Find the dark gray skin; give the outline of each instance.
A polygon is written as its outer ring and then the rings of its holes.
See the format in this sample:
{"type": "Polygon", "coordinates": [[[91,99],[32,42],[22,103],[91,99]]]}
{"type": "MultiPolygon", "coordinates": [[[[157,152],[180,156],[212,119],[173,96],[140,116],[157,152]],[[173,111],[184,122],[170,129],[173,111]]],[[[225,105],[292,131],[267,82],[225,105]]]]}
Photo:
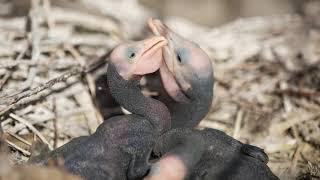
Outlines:
{"type": "Polygon", "coordinates": [[[96,60],[91,63],[88,67],[88,71],[94,79],[95,90],[94,95],[94,99],[93,99],[95,104],[99,110],[104,120],[105,120],[117,115],[123,115],[123,113],[120,104],[116,102],[115,98],[113,97],[112,97],[108,84],[107,75],[106,70],[107,72],[108,63],[112,50],[110,50],[110,51],[96,60]]]}
{"type": "Polygon", "coordinates": [[[174,155],[180,158],[184,163],[189,174],[188,174],[186,179],[199,180],[210,180],[214,179],[233,180],[249,180],[253,179],[266,180],[276,180],[278,179],[271,171],[267,165],[268,157],[263,150],[255,146],[244,144],[227,135],[223,132],[218,130],[212,129],[197,130],[193,129],[172,129],[161,136],[154,149],[154,153],[165,158],[169,154],[174,155]],[[195,141],[190,141],[189,145],[184,145],[185,147],[189,146],[195,153],[190,152],[186,154],[186,148],[181,149],[180,145],[174,142],[184,139],[188,139],[200,134],[204,143],[199,140],[195,141]]]}
{"type": "MultiPolygon", "coordinates": [[[[63,159],[65,168],[72,173],[80,176],[86,179],[123,180],[140,179],[145,176],[150,167],[148,162],[152,148],[153,148],[158,137],[170,128],[171,118],[167,107],[159,101],[154,99],[145,97],[141,92],[139,86],[140,78],[136,78],[137,74],[141,75],[148,72],[141,70],[134,71],[129,67],[136,63],[128,60],[129,63],[116,61],[118,68],[110,62],[107,73],[109,86],[111,94],[119,104],[134,113],[132,114],[113,117],[105,121],[100,125],[95,133],[89,136],[76,138],[59,148],[53,151],[43,158],[39,159],[35,158],[32,163],[47,164],[50,159],[63,159]],[[131,72],[127,74],[123,73],[118,73],[119,69],[122,72],[131,72]]],[[[147,52],[152,48],[158,48],[157,45],[147,47],[147,52]]],[[[149,57],[153,54],[141,53],[149,57]]]]}
{"type": "MultiPolygon", "coordinates": [[[[192,86],[197,88],[190,90],[186,92],[191,101],[185,103],[177,102],[170,97],[164,89],[161,81],[159,71],[151,75],[147,75],[147,86],[150,90],[158,92],[158,96],[152,97],[164,103],[169,109],[172,117],[172,127],[193,127],[197,125],[204,117],[208,112],[212,102],[213,96],[213,79],[204,79],[192,82],[192,86]]],[[[104,119],[107,119],[113,116],[123,114],[120,106],[114,99],[111,95],[109,91],[109,87],[105,84],[106,74],[98,76],[95,82],[96,88],[96,102],[104,119]]]]}
{"type": "Polygon", "coordinates": [[[97,76],[96,75],[95,84],[95,102],[97,106],[100,111],[102,116],[105,120],[117,115],[123,115],[123,113],[121,107],[111,95],[110,90],[107,83],[106,84],[107,78],[107,74],[105,73],[97,76]]]}

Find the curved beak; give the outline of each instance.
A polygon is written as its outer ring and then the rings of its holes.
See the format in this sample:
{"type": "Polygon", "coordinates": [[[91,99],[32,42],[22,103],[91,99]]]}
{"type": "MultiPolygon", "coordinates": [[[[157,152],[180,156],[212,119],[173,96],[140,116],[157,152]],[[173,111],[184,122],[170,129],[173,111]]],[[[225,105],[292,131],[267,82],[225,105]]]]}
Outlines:
{"type": "Polygon", "coordinates": [[[162,36],[155,36],[139,42],[137,46],[139,47],[140,51],[139,57],[135,64],[135,68],[133,68],[133,71],[129,74],[132,75],[143,75],[155,72],[159,69],[162,63],[162,48],[167,45],[167,40],[162,36]]]}
{"type": "Polygon", "coordinates": [[[164,87],[171,98],[178,102],[188,102],[190,101],[183,91],[183,89],[187,90],[190,86],[181,76],[181,69],[177,63],[175,50],[175,46],[181,41],[182,37],[181,37],[169,28],[159,20],[150,18],[148,22],[149,27],[154,34],[158,36],[163,36],[168,40],[168,45],[163,48],[163,54],[164,62],[160,68],[160,73],[161,77],[164,87]]]}
{"type": "Polygon", "coordinates": [[[159,20],[150,18],[148,21],[148,23],[149,27],[154,34],[155,35],[159,36],[163,36],[167,39],[168,43],[168,46],[165,46],[163,49],[164,53],[163,51],[164,60],[167,65],[167,66],[172,73],[174,72],[174,52],[173,48],[174,44],[174,39],[172,38],[176,36],[176,33],[175,33],[159,20]]]}

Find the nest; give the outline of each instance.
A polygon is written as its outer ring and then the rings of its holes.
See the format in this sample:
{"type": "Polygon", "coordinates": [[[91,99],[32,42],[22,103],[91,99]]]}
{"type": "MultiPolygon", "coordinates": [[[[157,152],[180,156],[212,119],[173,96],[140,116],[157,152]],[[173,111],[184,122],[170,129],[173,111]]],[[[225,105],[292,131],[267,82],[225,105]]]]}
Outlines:
{"type": "MultiPolygon", "coordinates": [[[[320,75],[320,33],[318,29],[313,29],[306,25],[304,19],[296,15],[286,15],[284,16],[261,17],[242,19],[214,29],[209,29],[177,19],[167,19],[166,23],[179,33],[196,42],[212,57],[215,74],[214,101],[210,112],[199,126],[219,129],[238,139],[264,148],[270,157],[269,166],[281,179],[320,178],[320,75]],[[179,29],[173,24],[179,24],[179,29]]],[[[45,3],[43,5],[33,4],[28,17],[0,19],[0,119],[6,142],[11,148],[10,161],[15,164],[25,163],[31,155],[37,154],[40,150],[56,148],[76,137],[91,134],[103,120],[94,104],[94,78],[86,72],[87,65],[105,54],[128,35],[125,31],[126,22],[119,22],[116,18],[89,14],[82,12],[53,7],[45,3]]]]}

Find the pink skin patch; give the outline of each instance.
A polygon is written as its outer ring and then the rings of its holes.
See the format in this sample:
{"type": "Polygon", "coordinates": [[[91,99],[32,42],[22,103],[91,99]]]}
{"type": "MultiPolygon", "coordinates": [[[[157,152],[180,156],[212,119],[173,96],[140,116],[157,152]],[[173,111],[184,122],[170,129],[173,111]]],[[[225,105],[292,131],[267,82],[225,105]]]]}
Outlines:
{"type": "Polygon", "coordinates": [[[171,155],[170,155],[161,159],[160,161],[153,165],[149,176],[146,178],[144,179],[149,180],[183,180],[185,177],[187,173],[186,167],[185,166],[182,160],[180,160],[177,156],[171,155]]]}
{"type": "Polygon", "coordinates": [[[169,70],[166,64],[164,62],[160,68],[160,74],[163,85],[166,91],[172,99],[173,98],[175,101],[180,102],[185,102],[185,103],[189,102],[189,100],[184,94],[176,81],[176,80],[173,75],[169,70]]]}
{"type": "Polygon", "coordinates": [[[191,52],[192,59],[196,59],[191,61],[190,62],[190,67],[192,67],[194,72],[198,72],[197,74],[201,79],[201,77],[205,77],[212,76],[212,64],[210,59],[208,55],[200,48],[196,47],[192,44],[191,43],[186,45],[190,50],[191,52]]]}
{"type": "Polygon", "coordinates": [[[140,76],[147,74],[152,73],[158,70],[162,64],[163,59],[162,56],[162,49],[167,43],[166,39],[161,36],[155,36],[145,40],[137,42],[125,44],[120,45],[114,49],[110,56],[110,61],[116,68],[118,72],[124,79],[128,80],[135,77],[140,76]]]}
{"type": "Polygon", "coordinates": [[[141,59],[137,62],[135,70],[132,73],[136,75],[142,75],[151,73],[156,71],[161,67],[162,63],[162,51],[161,49],[157,49],[151,53],[143,55],[141,59]]]}

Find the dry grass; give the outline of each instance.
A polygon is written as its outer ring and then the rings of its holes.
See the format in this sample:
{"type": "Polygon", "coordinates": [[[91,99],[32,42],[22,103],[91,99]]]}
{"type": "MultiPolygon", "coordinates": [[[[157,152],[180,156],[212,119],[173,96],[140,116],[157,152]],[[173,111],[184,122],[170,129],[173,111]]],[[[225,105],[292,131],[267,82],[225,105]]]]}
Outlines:
{"type": "MultiPolygon", "coordinates": [[[[269,165],[277,175],[284,179],[312,177],[316,179],[320,177],[320,75],[320,31],[308,28],[300,17],[289,15],[288,16],[260,17],[241,20],[215,29],[207,29],[175,19],[167,20],[167,24],[180,24],[176,30],[200,44],[208,53],[213,60],[216,81],[215,88],[215,98],[211,111],[199,126],[219,129],[238,139],[263,147],[269,155],[270,159],[269,165]],[[182,31],[187,30],[188,34],[182,31]]],[[[124,37],[123,26],[112,18],[54,8],[45,3],[40,6],[35,0],[29,16],[15,19],[0,19],[0,118],[6,141],[12,150],[11,161],[15,163],[23,163],[37,150],[33,144],[39,139],[50,148],[60,146],[75,137],[92,133],[101,122],[101,118],[92,101],[93,83],[91,75],[84,73],[83,69],[94,60],[103,55],[124,37]]]]}

